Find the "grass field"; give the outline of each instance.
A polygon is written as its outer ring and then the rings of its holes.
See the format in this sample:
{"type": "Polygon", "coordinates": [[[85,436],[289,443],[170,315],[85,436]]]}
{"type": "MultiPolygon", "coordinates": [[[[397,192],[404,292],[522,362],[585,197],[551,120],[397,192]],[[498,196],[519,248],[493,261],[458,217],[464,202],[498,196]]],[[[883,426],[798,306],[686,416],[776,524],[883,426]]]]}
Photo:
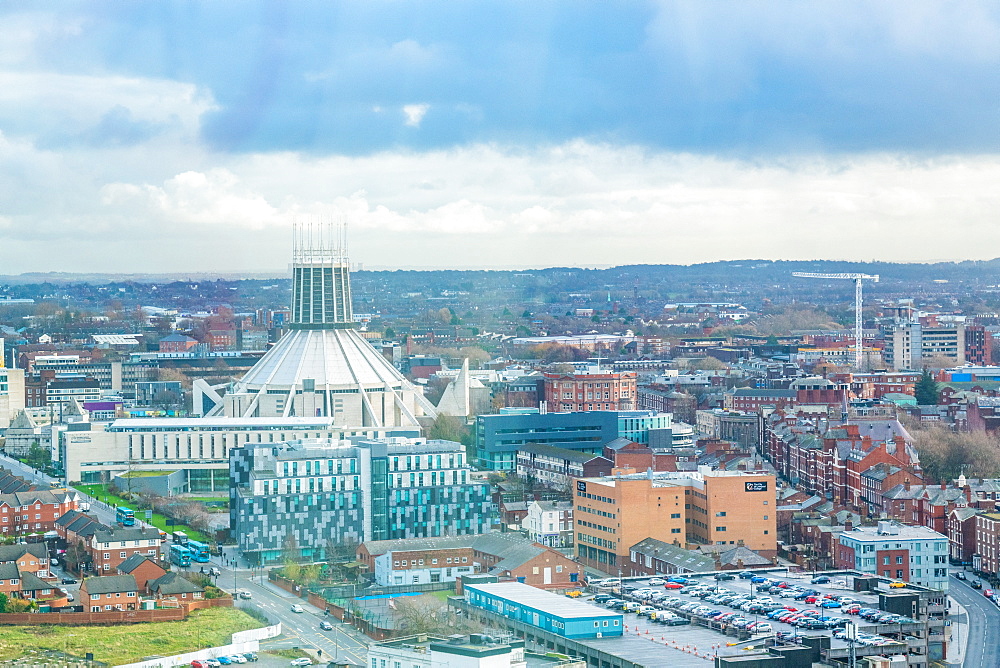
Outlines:
{"type": "Polygon", "coordinates": [[[210,608],[193,612],[185,621],[112,626],[81,626],[73,627],[51,626],[34,626],[0,627],[0,660],[6,661],[24,657],[26,649],[56,651],[83,658],[87,652],[93,652],[95,659],[111,665],[119,665],[138,661],[147,656],[158,655],[167,656],[230,643],[231,633],[260,627],[262,623],[236,608],[210,608]]]}
{"type": "MultiPolygon", "coordinates": [[[[99,484],[81,484],[73,486],[87,495],[110,504],[129,507],[134,509],[134,505],[124,499],[112,494],[107,491],[107,485],[99,484]]],[[[203,542],[212,542],[208,536],[196,530],[185,525],[167,526],[167,517],[153,512],[152,519],[147,521],[154,526],[169,533],[180,530],[185,532],[189,538],[203,542]]],[[[146,521],[144,511],[136,510],[136,518],[146,521]]]]}

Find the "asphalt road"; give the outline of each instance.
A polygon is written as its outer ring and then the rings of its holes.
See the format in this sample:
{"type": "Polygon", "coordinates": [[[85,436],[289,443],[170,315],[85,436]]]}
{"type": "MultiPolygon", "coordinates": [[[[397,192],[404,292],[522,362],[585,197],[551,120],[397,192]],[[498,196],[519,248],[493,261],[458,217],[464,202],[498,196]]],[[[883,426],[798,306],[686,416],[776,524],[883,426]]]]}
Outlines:
{"type": "MultiPolygon", "coordinates": [[[[281,621],[285,637],[291,639],[290,645],[322,651],[322,658],[327,661],[334,659],[347,659],[362,665],[367,664],[367,650],[369,639],[349,626],[342,623],[332,616],[326,617],[322,611],[299,598],[282,590],[277,591],[260,583],[260,578],[256,577],[251,580],[249,571],[239,570],[235,572],[236,589],[250,591],[252,598],[248,600],[239,600],[239,607],[252,607],[262,611],[271,621],[281,621]],[[333,630],[328,631],[319,629],[320,622],[325,620],[333,624],[333,630]],[[305,612],[296,614],[290,609],[294,604],[301,605],[305,612]]],[[[223,574],[217,578],[217,585],[229,591],[233,591],[234,581],[234,571],[222,565],[216,556],[211,564],[220,568],[223,574]]]]}
{"type": "Polygon", "coordinates": [[[1000,665],[1000,608],[983,596],[980,590],[975,590],[966,582],[951,578],[948,595],[966,608],[969,614],[967,620],[953,617],[953,634],[961,636],[956,640],[967,643],[965,656],[962,666],[966,668],[995,668],[1000,665]]]}

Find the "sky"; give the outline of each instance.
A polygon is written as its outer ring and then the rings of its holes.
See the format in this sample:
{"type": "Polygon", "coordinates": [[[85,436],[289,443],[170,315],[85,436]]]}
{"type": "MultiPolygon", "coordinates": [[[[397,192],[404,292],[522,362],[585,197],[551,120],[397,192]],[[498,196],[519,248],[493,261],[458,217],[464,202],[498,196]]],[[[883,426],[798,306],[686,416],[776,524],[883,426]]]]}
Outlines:
{"type": "Polygon", "coordinates": [[[922,261],[989,259],[1000,256],[1000,7],[996,2],[853,1],[527,2],[456,1],[28,2],[0,3],[0,272],[282,272],[288,267],[292,222],[318,219],[348,224],[351,259],[369,268],[505,268],[702,262],[745,258],[922,261]]]}

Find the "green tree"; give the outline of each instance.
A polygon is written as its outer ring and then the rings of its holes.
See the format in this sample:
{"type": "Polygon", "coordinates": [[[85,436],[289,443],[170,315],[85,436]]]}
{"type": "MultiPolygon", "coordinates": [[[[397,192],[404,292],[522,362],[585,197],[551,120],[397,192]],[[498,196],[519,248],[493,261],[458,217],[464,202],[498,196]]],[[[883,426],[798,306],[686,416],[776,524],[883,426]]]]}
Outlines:
{"type": "Polygon", "coordinates": [[[41,470],[47,469],[51,464],[51,453],[49,449],[41,446],[38,441],[34,441],[31,445],[27,454],[26,463],[36,469],[41,470]]]}
{"type": "Polygon", "coordinates": [[[467,445],[471,444],[471,432],[459,418],[452,416],[444,415],[440,415],[434,420],[426,436],[430,439],[439,439],[457,442],[467,445]]]}
{"type": "Polygon", "coordinates": [[[0,593],[0,613],[4,613],[8,612],[8,605],[9,599],[7,595],[3,593],[0,593]]]}
{"type": "Polygon", "coordinates": [[[939,391],[938,384],[934,379],[928,369],[924,369],[920,378],[915,385],[914,390],[915,397],[917,405],[935,405],[938,403],[939,391]]]}

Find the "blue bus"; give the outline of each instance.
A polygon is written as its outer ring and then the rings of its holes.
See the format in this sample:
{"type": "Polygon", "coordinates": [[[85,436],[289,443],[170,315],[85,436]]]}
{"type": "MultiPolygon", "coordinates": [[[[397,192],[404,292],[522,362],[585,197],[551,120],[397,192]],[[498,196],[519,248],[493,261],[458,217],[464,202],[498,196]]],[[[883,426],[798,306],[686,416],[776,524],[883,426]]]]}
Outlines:
{"type": "Polygon", "coordinates": [[[209,552],[209,548],[207,544],[202,542],[191,539],[188,539],[186,546],[190,552],[193,561],[204,563],[209,561],[210,556],[209,552]]]}
{"type": "Polygon", "coordinates": [[[135,515],[133,510],[126,507],[118,507],[116,511],[116,521],[125,526],[135,526],[135,515]]]}
{"type": "Polygon", "coordinates": [[[170,562],[179,566],[191,566],[191,553],[186,547],[174,544],[170,546],[169,555],[170,562]]]}

